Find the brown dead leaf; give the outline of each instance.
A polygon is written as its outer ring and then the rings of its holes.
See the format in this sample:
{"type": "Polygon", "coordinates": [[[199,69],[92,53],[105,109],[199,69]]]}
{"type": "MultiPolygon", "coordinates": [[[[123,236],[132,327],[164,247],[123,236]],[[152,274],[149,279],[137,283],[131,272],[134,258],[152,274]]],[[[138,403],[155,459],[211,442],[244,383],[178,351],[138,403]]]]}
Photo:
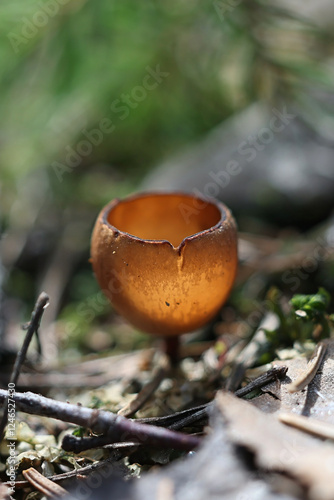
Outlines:
{"type": "MultiPolygon", "coordinates": [[[[290,500],[294,498],[289,493],[283,494],[274,490],[270,481],[247,468],[246,462],[236,450],[234,445],[228,438],[222,415],[214,406],[210,420],[212,430],[204,440],[202,446],[195,452],[188,456],[165,467],[142,475],[141,481],[132,482],[134,491],[131,497],[129,493],[126,498],[152,500],[164,499],[173,500],[218,500],[222,499],[227,500],[245,499],[254,500],[290,500]]],[[[95,496],[93,500],[98,500],[95,496]]]]}
{"type": "Polygon", "coordinates": [[[48,497],[53,498],[59,498],[67,494],[66,490],[58,484],[53,482],[35,469],[31,467],[31,468],[27,469],[22,472],[25,479],[29,481],[36,489],[48,497]]]}
{"type": "Polygon", "coordinates": [[[334,494],[333,470],[334,466],[334,445],[328,442],[324,442],[304,434],[299,431],[285,426],[277,420],[276,416],[263,413],[248,402],[240,400],[231,394],[219,392],[217,396],[217,404],[225,421],[228,438],[236,444],[245,447],[254,453],[255,462],[257,466],[266,471],[272,471],[284,473],[296,479],[302,485],[307,488],[310,500],[333,500],[334,494]]]}

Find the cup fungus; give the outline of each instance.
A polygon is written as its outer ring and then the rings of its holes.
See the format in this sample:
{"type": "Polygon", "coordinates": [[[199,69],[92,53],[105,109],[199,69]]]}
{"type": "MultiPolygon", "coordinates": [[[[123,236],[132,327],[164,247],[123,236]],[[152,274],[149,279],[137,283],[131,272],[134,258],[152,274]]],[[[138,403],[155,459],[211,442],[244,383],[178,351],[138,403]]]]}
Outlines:
{"type": "Polygon", "coordinates": [[[131,196],[122,200],[113,200],[100,212],[94,228],[91,245],[91,262],[99,285],[119,313],[140,330],[169,338],[201,327],[216,315],[229,294],[235,278],[237,267],[237,235],[235,222],[228,208],[221,202],[184,193],[145,193],[131,196]]]}

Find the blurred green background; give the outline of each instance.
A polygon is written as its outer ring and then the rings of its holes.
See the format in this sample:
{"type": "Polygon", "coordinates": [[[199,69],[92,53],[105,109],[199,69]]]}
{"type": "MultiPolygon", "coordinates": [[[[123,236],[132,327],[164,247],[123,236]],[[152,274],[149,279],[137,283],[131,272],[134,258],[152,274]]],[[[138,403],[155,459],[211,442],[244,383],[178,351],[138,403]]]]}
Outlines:
{"type": "MultiPolygon", "coordinates": [[[[328,16],[317,19],[294,4],[292,10],[285,10],[279,2],[178,0],[137,2],[126,0],[10,0],[0,2],[0,60],[2,77],[0,85],[1,146],[0,155],[1,188],[2,318],[2,331],[10,332],[28,315],[38,292],[43,289],[52,295],[48,324],[59,318],[60,338],[76,340],[85,336],[93,323],[110,317],[110,307],[101,299],[88,262],[90,233],[95,217],[102,206],[115,196],[122,196],[136,189],[146,173],[158,163],[186,145],[202,137],[215,126],[257,100],[272,102],[281,96],[297,103],[310,112],[325,113],[313,100],[311,88],[332,89],[334,44],[328,16]],[[93,314],[81,314],[82,309],[93,314]]],[[[100,331],[100,343],[110,347],[100,331]]],[[[88,351],[95,344],[96,340],[85,344],[88,351]]],[[[314,11],[320,10],[313,1],[314,11]]]]}

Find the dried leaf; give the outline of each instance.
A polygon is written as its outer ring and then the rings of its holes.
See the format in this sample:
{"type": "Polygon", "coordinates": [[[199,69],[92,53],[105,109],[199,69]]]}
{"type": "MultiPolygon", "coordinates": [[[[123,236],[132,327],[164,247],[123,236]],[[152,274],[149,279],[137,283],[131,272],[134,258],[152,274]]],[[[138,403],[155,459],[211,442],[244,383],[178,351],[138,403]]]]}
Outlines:
{"type": "Polygon", "coordinates": [[[23,471],[24,478],[28,480],[35,488],[48,497],[54,498],[58,498],[63,496],[67,494],[66,490],[59,485],[51,481],[40,473],[34,468],[30,468],[23,471]]]}
{"type": "Polygon", "coordinates": [[[9,490],[4,484],[0,483],[0,500],[10,500],[10,494],[9,490]]]}
{"type": "Polygon", "coordinates": [[[217,403],[225,421],[228,438],[236,444],[247,448],[253,453],[256,465],[266,471],[278,471],[295,478],[300,484],[308,489],[309,499],[314,500],[332,500],[334,496],[333,468],[334,464],[334,444],[321,441],[286,426],[278,421],[276,416],[263,413],[248,402],[243,401],[228,393],[221,393],[217,394],[217,403]]]}

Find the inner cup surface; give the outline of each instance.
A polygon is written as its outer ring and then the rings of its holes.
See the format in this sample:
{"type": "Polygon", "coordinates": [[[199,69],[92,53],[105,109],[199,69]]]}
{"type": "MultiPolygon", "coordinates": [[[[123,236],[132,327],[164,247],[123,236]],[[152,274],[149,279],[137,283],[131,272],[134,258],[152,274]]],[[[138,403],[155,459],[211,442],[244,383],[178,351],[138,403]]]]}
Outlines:
{"type": "Polygon", "coordinates": [[[107,217],[107,221],[117,229],[142,239],[157,240],[167,240],[175,247],[179,246],[183,239],[187,237],[215,226],[221,220],[221,214],[219,208],[213,203],[196,197],[174,194],[157,194],[142,196],[118,202],[110,211],[107,217]]]}

